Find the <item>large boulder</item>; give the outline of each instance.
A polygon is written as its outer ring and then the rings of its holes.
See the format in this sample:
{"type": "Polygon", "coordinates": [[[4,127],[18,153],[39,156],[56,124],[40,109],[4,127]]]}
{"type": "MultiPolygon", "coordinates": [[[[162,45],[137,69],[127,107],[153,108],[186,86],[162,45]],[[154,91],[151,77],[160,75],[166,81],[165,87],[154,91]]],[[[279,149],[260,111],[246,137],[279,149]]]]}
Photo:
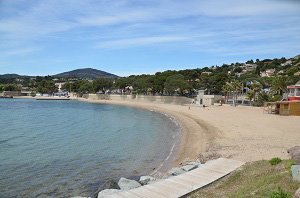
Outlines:
{"type": "Polygon", "coordinates": [[[192,162],[187,162],[186,165],[196,165],[198,168],[201,164],[201,162],[199,161],[190,161],[192,162]]]}
{"type": "Polygon", "coordinates": [[[291,169],[292,173],[293,180],[300,182],[300,165],[292,165],[291,169]]]}
{"type": "Polygon", "coordinates": [[[181,167],[181,169],[182,169],[187,172],[188,171],[190,171],[194,169],[198,168],[198,165],[194,164],[188,164],[186,165],[181,167]]]}
{"type": "Polygon", "coordinates": [[[122,177],[118,182],[118,186],[119,186],[121,190],[128,190],[136,188],[141,186],[141,184],[134,180],[127,179],[122,177]]]}
{"type": "Polygon", "coordinates": [[[293,160],[294,160],[297,165],[300,165],[300,146],[297,146],[293,147],[289,149],[288,148],[288,152],[293,160]]]}
{"type": "Polygon", "coordinates": [[[181,168],[176,167],[174,168],[173,168],[167,172],[170,174],[170,175],[175,176],[185,173],[187,171],[185,171],[181,168]]]}
{"type": "Polygon", "coordinates": [[[98,198],[104,198],[108,196],[121,191],[122,190],[116,189],[107,189],[100,191],[98,194],[98,198]]]}
{"type": "Polygon", "coordinates": [[[151,176],[141,176],[139,181],[142,185],[146,185],[152,183],[156,181],[156,178],[155,178],[151,176]]]}

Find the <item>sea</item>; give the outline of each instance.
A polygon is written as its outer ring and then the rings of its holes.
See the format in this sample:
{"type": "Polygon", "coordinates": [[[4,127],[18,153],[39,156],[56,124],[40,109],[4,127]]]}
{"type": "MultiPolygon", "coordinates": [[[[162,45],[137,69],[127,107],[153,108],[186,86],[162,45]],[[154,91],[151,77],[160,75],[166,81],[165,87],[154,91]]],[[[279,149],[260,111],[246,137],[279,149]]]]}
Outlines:
{"type": "Polygon", "coordinates": [[[31,99],[0,99],[0,197],[59,197],[88,196],[95,197],[98,191],[112,186],[122,177],[137,179],[142,175],[147,175],[157,171],[162,172],[167,171],[175,157],[177,145],[180,138],[180,127],[173,118],[154,111],[116,105],[86,103],[74,100],[66,101],[43,101],[31,99]]]}

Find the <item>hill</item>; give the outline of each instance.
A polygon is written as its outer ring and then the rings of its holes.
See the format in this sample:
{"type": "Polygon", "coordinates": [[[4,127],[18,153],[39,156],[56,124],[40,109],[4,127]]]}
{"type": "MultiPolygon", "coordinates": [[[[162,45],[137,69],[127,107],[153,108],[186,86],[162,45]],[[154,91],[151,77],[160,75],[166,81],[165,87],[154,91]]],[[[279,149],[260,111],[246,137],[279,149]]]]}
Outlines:
{"type": "Polygon", "coordinates": [[[85,68],[81,69],[78,69],[66,72],[61,73],[59,74],[53,75],[53,77],[60,78],[73,78],[88,79],[105,78],[118,78],[118,76],[110,73],[95,69],[91,68],[85,68]]]}
{"type": "Polygon", "coordinates": [[[24,76],[16,74],[2,74],[4,75],[0,75],[0,78],[3,79],[7,79],[18,78],[22,78],[27,76],[24,76]]]}

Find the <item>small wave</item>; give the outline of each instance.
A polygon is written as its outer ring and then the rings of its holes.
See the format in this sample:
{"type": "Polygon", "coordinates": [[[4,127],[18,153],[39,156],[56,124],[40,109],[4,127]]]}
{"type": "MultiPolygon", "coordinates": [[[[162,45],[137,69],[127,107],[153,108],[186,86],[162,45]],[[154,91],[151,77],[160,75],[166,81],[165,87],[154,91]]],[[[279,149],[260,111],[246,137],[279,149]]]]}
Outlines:
{"type": "Polygon", "coordinates": [[[15,137],[11,137],[4,140],[0,140],[0,144],[3,144],[12,140],[17,139],[22,137],[24,136],[13,136],[15,137]]]}
{"type": "Polygon", "coordinates": [[[169,154],[164,160],[158,167],[158,168],[151,173],[149,174],[152,175],[153,175],[157,173],[164,165],[169,159],[173,153],[174,150],[176,145],[176,142],[175,142],[172,147],[169,154]]]}

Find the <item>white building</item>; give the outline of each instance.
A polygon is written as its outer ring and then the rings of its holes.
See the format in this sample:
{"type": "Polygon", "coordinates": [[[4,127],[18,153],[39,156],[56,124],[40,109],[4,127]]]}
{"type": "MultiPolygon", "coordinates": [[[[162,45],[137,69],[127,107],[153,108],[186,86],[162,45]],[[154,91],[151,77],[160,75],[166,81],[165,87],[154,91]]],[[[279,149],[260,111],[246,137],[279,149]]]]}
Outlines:
{"type": "Polygon", "coordinates": [[[201,105],[209,106],[214,105],[214,103],[220,102],[224,98],[220,95],[205,95],[205,90],[199,90],[198,93],[196,101],[196,104],[201,105]]]}
{"type": "Polygon", "coordinates": [[[63,85],[66,83],[55,83],[55,86],[59,87],[58,88],[58,92],[59,92],[63,91],[61,90],[63,85]]]}
{"type": "Polygon", "coordinates": [[[274,75],[275,73],[275,69],[267,69],[266,71],[262,72],[261,72],[260,76],[263,77],[269,77],[274,75]]]}

